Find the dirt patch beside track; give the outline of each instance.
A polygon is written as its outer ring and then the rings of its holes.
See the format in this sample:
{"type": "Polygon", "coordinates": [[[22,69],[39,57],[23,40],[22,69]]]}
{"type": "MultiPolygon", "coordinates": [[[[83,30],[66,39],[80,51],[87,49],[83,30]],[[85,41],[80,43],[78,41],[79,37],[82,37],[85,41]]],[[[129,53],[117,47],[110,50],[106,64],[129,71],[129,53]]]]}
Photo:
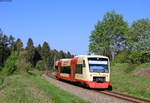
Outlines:
{"type": "Polygon", "coordinates": [[[136,76],[149,77],[150,77],[150,68],[146,69],[144,69],[140,71],[135,73],[136,76]]]}

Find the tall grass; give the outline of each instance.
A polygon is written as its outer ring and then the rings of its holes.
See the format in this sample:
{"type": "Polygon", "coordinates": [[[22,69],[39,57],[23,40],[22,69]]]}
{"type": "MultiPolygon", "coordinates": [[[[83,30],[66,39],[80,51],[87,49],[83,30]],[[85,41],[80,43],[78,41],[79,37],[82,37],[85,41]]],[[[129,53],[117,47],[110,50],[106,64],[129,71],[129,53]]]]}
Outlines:
{"type": "Polygon", "coordinates": [[[127,64],[128,63],[124,64],[118,64],[112,65],[111,70],[111,81],[113,88],[113,90],[123,92],[130,95],[143,98],[148,99],[150,99],[150,77],[143,77],[136,75],[135,74],[135,73],[140,71],[146,68],[150,68],[150,63],[143,64],[139,65],[127,64]]]}
{"type": "Polygon", "coordinates": [[[17,74],[6,77],[4,82],[3,85],[3,89],[0,89],[0,103],[87,103],[87,101],[85,101],[69,93],[64,91],[50,83],[40,77],[41,73],[42,72],[35,71],[37,72],[30,72],[30,74],[24,73],[26,74],[17,74]]]}

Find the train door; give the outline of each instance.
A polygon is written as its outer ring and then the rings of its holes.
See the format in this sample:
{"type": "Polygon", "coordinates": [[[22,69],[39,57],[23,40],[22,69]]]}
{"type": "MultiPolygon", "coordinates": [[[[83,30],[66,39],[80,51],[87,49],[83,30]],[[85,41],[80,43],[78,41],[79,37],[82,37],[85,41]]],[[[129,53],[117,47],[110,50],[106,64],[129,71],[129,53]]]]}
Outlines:
{"type": "Polygon", "coordinates": [[[77,65],[76,63],[76,68],[75,79],[80,80],[85,80],[86,76],[85,77],[86,73],[86,69],[85,58],[78,58],[77,65]]]}
{"type": "Polygon", "coordinates": [[[71,78],[71,79],[75,79],[76,66],[77,62],[77,58],[73,58],[71,61],[71,76],[70,74],[71,78]]]}

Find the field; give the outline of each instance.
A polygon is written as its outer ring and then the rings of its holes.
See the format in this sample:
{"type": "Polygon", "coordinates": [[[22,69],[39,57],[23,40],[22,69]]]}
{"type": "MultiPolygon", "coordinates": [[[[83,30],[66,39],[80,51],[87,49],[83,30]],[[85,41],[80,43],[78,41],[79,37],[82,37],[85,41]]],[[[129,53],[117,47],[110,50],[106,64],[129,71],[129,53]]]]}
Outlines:
{"type": "Polygon", "coordinates": [[[148,71],[150,68],[150,63],[138,65],[128,64],[124,63],[126,64],[112,64],[111,67],[111,81],[113,88],[113,90],[121,92],[128,94],[132,96],[140,97],[141,98],[150,99],[150,71],[148,75],[148,71]],[[145,70],[145,74],[144,72],[145,70]]]}
{"type": "Polygon", "coordinates": [[[6,77],[3,84],[1,85],[0,86],[0,103],[88,103],[88,102],[81,99],[69,93],[64,91],[57,87],[51,84],[45,80],[41,78],[40,74],[42,74],[39,72],[33,72],[29,74],[20,74],[22,75],[17,74],[6,77]]]}

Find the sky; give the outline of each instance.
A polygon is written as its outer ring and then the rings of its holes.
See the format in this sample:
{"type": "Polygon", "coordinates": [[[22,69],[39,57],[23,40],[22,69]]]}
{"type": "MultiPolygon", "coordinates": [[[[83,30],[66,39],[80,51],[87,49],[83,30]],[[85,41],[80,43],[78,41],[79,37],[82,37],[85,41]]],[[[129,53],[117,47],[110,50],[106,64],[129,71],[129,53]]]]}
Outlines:
{"type": "Polygon", "coordinates": [[[118,13],[123,15],[125,20],[131,25],[132,22],[142,18],[150,18],[150,0],[0,0],[0,27],[6,35],[12,35],[16,38],[20,38],[23,42],[25,47],[27,42],[28,38],[32,38],[35,46],[42,43],[46,40],[49,44],[51,49],[55,49],[59,50],[68,51],[76,55],[83,55],[88,53],[89,37],[91,35],[91,31],[94,30],[94,26],[98,20],[102,20],[106,12],[114,10],[118,13]],[[10,1],[12,2],[5,2],[10,1]]]}

